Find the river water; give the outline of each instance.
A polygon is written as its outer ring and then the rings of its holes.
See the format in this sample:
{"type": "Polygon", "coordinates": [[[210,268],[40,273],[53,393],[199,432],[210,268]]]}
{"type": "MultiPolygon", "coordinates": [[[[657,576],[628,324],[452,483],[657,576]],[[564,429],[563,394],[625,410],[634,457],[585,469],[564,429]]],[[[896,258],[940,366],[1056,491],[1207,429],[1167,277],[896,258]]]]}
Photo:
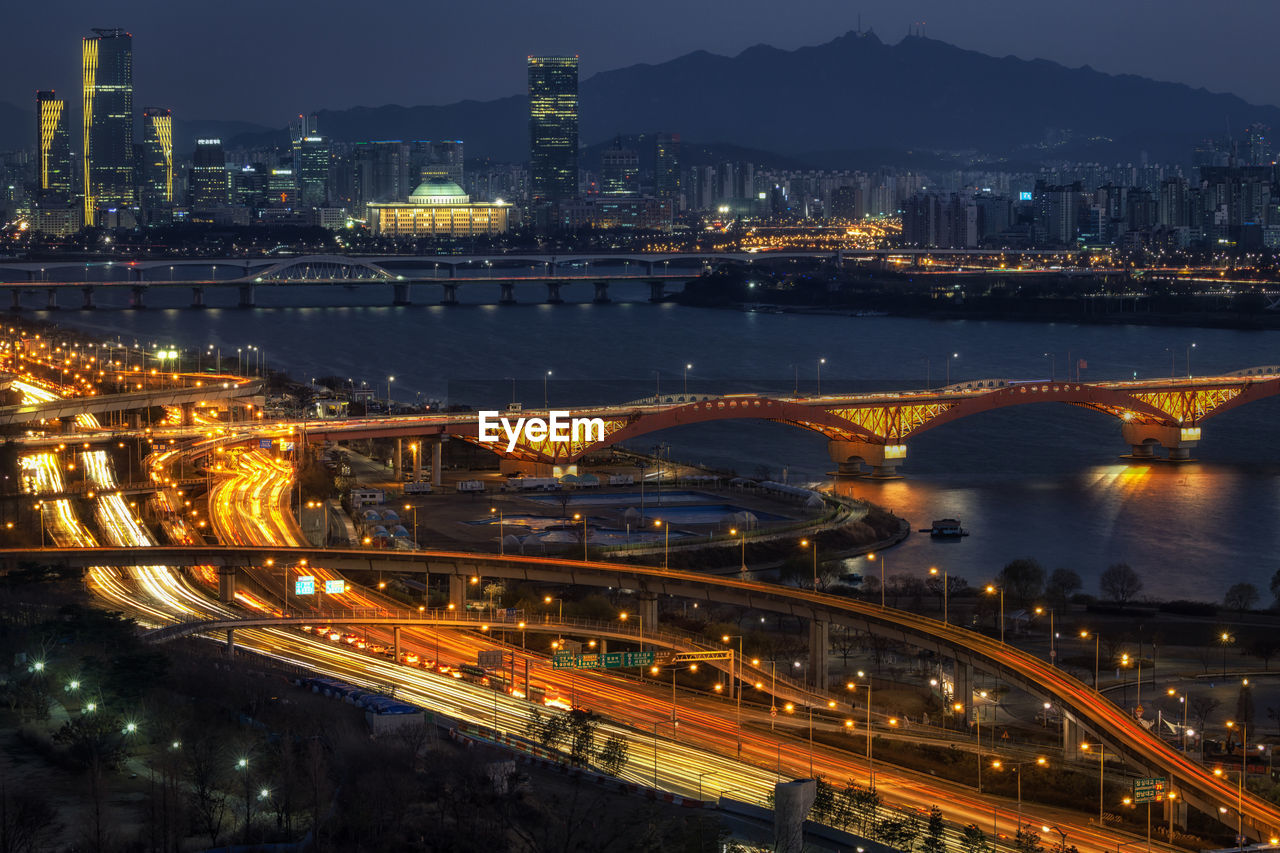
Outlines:
{"type": "MultiPolygon", "coordinates": [[[[542,406],[544,390],[552,405],[616,402],[682,390],[686,363],[690,392],[815,391],[819,358],[823,392],[923,385],[963,379],[1063,377],[1068,365],[1085,359],[1084,380],[1185,375],[1189,345],[1192,373],[1200,375],[1280,362],[1280,333],[761,313],[648,304],[644,285],[613,285],[614,304],[590,305],[590,284],[564,287],[565,305],[496,306],[496,284],[461,287],[461,306],[360,307],[370,296],[341,288],[259,289],[257,309],[163,307],[185,305],[189,293],[151,290],[148,309],[38,312],[39,316],[130,343],[211,347],[225,356],[251,344],[263,348],[268,364],[302,379],[331,374],[377,385],[381,397],[394,374],[393,396],[500,406],[514,394],[528,407],[542,406]]],[[[1152,598],[1217,600],[1239,580],[1257,584],[1266,602],[1268,580],[1280,566],[1280,430],[1280,398],[1272,398],[1207,420],[1195,463],[1127,463],[1117,421],[1095,412],[1057,404],[1017,407],[960,420],[912,438],[902,480],[845,482],[839,488],[888,506],[918,528],[941,516],[959,517],[972,535],[960,541],[936,542],[916,533],[888,553],[887,571],[922,573],[934,564],[979,585],[1012,559],[1029,555],[1047,568],[1070,567],[1084,577],[1086,592],[1097,593],[1097,577],[1112,562],[1125,561],[1138,569],[1152,598]]],[[[773,422],[731,421],[679,428],[641,439],[639,449],[668,442],[672,458],[803,483],[823,481],[831,466],[821,436],[773,422]]],[[[424,286],[413,297],[424,302],[439,300],[439,289],[424,286]]],[[[122,293],[99,293],[100,306],[126,298],[122,293]]],[[[539,288],[516,290],[520,299],[543,298],[539,288]]],[[[210,291],[208,302],[224,304],[235,296],[210,291]]]]}

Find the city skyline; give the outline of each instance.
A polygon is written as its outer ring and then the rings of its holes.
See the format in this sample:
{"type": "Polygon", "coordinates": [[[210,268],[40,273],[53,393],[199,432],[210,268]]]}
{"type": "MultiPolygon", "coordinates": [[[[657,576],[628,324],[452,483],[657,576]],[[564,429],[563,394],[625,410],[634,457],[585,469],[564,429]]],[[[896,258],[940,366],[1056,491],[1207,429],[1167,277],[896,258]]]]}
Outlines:
{"type": "Polygon", "coordinates": [[[196,44],[181,37],[190,25],[180,12],[148,10],[136,4],[120,4],[106,21],[99,10],[81,2],[62,2],[67,11],[51,27],[42,8],[12,9],[12,32],[25,34],[21,42],[8,47],[13,66],[0,86],[0,100],[27,109],[32,91],[75,88],[75,41],[92,25],[122,26],[140,39],[136,75],[147,102],[169,104],[177,115],[204,120],[240,120],[276,127],[299,109],[342,109],[355,106],[447,104],[469,99],[486,100],[516,94],[524,88],[522,58],[529,54],[582,54],[582,77],[639,63],[659,63],[696,51],[732,56],[760,43],[787,50],[821,43],[860,26],[893,44],[911,30],[989,55],[1039,59],[1116,74],[1130,74],[1236,94],[1254,104],[1280,104],[1280,86],[1264,75],[1258,61],[1267,33],[1280,21],[1280,10],[1258,2],[1240,3],[1208,19],[1191,3],[1165,4],[1159,17],[1132,6],[1114,10],[1101,3],[1074,4],[1071,9],[1006,15],[1009,2],[990,2],[981,13],[953,11],[935,0],[922,0],[906,11],[876,2],[849,4],[811,0],[802,14],[777,22],[765,16],[766,4],[749,1],[729,27],[707,6],[660,4],[656,13],[622,27],[608,26],[616,15],[579,15],[581,3],[559,3],[549,15],[516,9],[497,24],[473,10],[432,10],[431,27],[460,34],[427,57],[396,46],[415,38],[418,27],[384,28],[382,16],[363,26],[332,28],[323,13],[281,20],[304,38],[274,39],[273,10],[253,9],[258,26],[246,28],[234,13],[202,24],[209,37],[196,44]],[[292,67],[291,52],[324,55],[342,39],[342,49],[372,49],[397,70],[373,84],[361,75],[299,75],[262,87],[263,64],[224,63],[227,44],[251,51],[258,44],[282,67],[292,67]],[[472,52],[476,27],[485,27],[485,48],[494,59],[462,77],[448,72],[462,52],[472,52]],[[218,74],[170,73],[195,59],[219,68],[218,74]],[[677,17],[683,26],[663,26],[677,17]]]}

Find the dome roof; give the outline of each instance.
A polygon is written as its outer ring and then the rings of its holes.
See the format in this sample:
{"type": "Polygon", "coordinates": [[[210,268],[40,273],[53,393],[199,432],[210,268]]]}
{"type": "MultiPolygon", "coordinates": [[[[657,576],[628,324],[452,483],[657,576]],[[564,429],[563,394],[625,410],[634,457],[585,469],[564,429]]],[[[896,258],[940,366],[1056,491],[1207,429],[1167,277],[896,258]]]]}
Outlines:
{"type": "Polygon", "coordinates": [[[433,177],[422,182],[409,196],[409,203],[426,204],[465,204],[469,202],[469,195],[456,183],[445,178],[433,177]]]}

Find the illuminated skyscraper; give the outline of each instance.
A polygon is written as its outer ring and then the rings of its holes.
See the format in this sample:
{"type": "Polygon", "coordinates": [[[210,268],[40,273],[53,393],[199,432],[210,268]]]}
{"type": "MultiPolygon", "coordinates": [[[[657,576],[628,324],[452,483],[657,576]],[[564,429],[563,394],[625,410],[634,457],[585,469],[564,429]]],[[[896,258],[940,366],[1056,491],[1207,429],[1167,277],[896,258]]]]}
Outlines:
{"type": "Polygon", "coordinates": [[[82,46],[84,192],[86,225],[96,224],[98,208],[130,205],[134,202],[133,137],[132,35],[120,29],[94,29],[94,36],[84,38],[82,46]]]}
{"type": "Polygon", "coordinates": [[[611,147],[601,153],[601,194],[612,196],[637,195],[639,191],[639,157],[635,150],[624,148],[619,135],[611,147]]]}
{"type": "Polygon", "coordinates": [[[143,203],[149,208],[158,204],[168,204],[174,202],[174,175],[172,117],[171,109],[150,107],[143,110],[144,128],[144,157],[142,165],[143,172],[141,186],[143,203]]]}
{"type": "Polygon", "coordinates": [[[297,141],[295,148],[294,170],[297,176],[300,201],[303,206],[318,207],[324,205],[329,197],[330,150],[328,140],[318,135],[308,135],[297,141]]]}
{"type": "Polygon", "coordinates": [[[226,206],[229,199],[228,175],[225,156],[221,140],[216,138],[196,139],[196,147],[193,156],[190,183],[190,202],[193,210],[210,210],[226,206]]]}
{"type": "Polygon", "coordinates": [[[54,91],[38,91],[37,96],[37,183],[40,194],[68,196],[71,191],[71,158],[66,106],[65,100],[56,97],[54,91]]]}
{"type": "Polygon", "coordinates": [[[680,135],[672,133],[657,133],[655,139],[655,195],[660,199],[672,200],[673,208],[680,193],[680,135]]]}
{"type": "Polygon", "coordinates": [[[576,198],[578,191],[578,57],[543,57],[529,56],[528,64],[531,152],[531,199],[534,203],[566,201],[576,198]]]}

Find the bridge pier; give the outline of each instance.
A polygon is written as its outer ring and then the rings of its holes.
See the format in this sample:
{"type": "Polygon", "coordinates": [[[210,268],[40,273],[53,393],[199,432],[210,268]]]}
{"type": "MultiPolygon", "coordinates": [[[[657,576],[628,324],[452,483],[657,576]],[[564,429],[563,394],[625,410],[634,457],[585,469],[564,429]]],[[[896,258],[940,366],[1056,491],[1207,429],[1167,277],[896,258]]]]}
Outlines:
{"type": "MultiPolygon", "coordinates": [[[[1070,760],[1080,758],[1081,730],[1078,720],[1064,708],[1062,712],[1062,746],[1064,758],[1070,760]]],[[[1105,749],[1104,745],[1100,744],[1099,749],[1105,749]]]]}
{"type": "Polygon", "coordinates": [[[131,288],[131,293],[129,307],[132,309],[145,309],[145,295],[147,288],[144,286],[136,285],[131,288]]]}
{"type": "Polygon", "coordinates": [[[182,426],[191,426],[194,422],[194,411],[195,407],[194,403],[189,402],[185,402],[180,404],[182,420],[182,426]]]}
{"type": "Polygon", "coordinates": [[[456,610],[460,612],[465,612],[465,606],[467,578],[461,575],[454,574],[448,576],[448,604],[456,610]]]}
{"type": "MultiPolygon", "coordinates": [[[[1163,812],[1162,821],[1167,828],[1171,823],[1175,829],[1180,828],[1185,829],[1187,825],[1189,805],[1185,796],[1180,796],[1176,799],[1165,798],[1163,812]]],[[[1171,779],[1170,784],[1170,790],[1178,790],[1173,788],[1171,779]]]]}
{"type": "Polygon", "coordinates": [[[393,459],[393,478],[397,484],[401,482],[402,478],[403,438],[395,438],[395,447],[393,459]]]}
{"type": "Polygon", "coordinates": [[[665,298],[665,282],[660,280],[649,281],[650,291],[649,302],[662,302],[665,298]]]}
{"type": "Polygon", "coordinates": [[[417,483],[422,481],[422,458],[425,452],[427,439],[420,438],[415,441],[415,446],[412,458],[413,472],[412,470],[413,482],[417,483]]]}
{"type": "Polygon", "coordinates": [[[973,707],[973,682],[974,676],[972,664],[958,660],[953,660],[953,694],[952,701],[962,703],[966,709],[973,707]]]}
{"type": "Polygon", "coordinates": [[[82,287],[82,309],[89,310],[96,308],[94,301],[94,288],[91,286],[82,287]]]}
{"type": "Polygon", "coordinates": [[[205,296],[204,287],[192,287],[192,298],[190,307],[194,309],[201,309],[205,307],[205,296]]]}
{"type": "Polygon", "coordinates": [[[564,301],[561,295],[561,290],[562,282],[556,281],[550,281],[546,283],[548,293],[547,300],[547,304],[558,305],[563,304],[564,301]]]}
{"type": "Polygon", "coordinates": [[[52,287],[47,289],[47,301],[46,310],[54,311],[59,309],[59,305],[57,295],[57,289],[52,287]]]}
{"type": "Polygon", "coordinates": [[[454,306],[458,304],[457,292],[458,286],[455,284],[443,284],[443,294],[441,302],[442,305],[454,306]]]}
{"type": "Polygon", "coordinates": [[[1146,424],[1124,423],[1122,427],[1122,438],[1132,449],[1132,458],[1139,460],[1150,460],[1156,458],[1154,449],[1157,444],[1166,448],[1168,461],[1187,461],[1191,459],[1191,450],[1196,447],[1201,436],[1201,429],[1197,427],[1170,426],[1158,424],[1146,424]]]}
{"type": "Polygon", "coordinates": [[[828,689],[829,683],[829,653],[830,649],[829,630],[829,623],[812,618],[809,623],[809,666],[810,684],[817,690],[824,691],[828,689]]]}
{"type": "Polygon", "coordinates": [[[234,657],[236,648],[235,643],[235,628],[227,628],[226,633],[225,652],[227,657],[234,657]]]}
{"type": "Polygon", "coordinates": [[[243,308],[256,308],[256,297],[254,284],[249,283],[240,285],[239,291],[239,298],[238,307],[243,308]]]}
{"type": "Polygon", "coordinates": [[[236,590],[236,566],[221,565],[218,570],[219,588],[219,602],[224,603],[233,603],[236,590]]]}
{"type": "Polygon", "coordinates": [[[501,288],[499,305],[513,305],[517,304],[514,294],[514,284],[510,282],[505,282],[500,285],[501,288]]]}
{"type": "Polygon", "coordinates": [[[649,626],[656,631],[659,622],[658,599],[656,594],[642,594],[635,595],[637,614],[643,619],[643,625],[649,626]]]}
{"type": "Polygon", "coordinates": [[[606,281],[596,281],[594,285],[595,290],[592,302],[595,304],[606,304],[611,302],[608,292],[609,283],[606,281]]]}
{"type": "Polygon", "coordinates": [[[442,435],[435,438],[431,441],[431,450],[432,454],[431,469],[431,483],[433,487],[438,487],[442,486],[442,448],[446,437],[442,435]]]}
{"type": "Polygon", "coordinates": [[[411,305],[410,286],[408,282],[399,282],[394,284],[393,289],[393,306],[407,306],[411,305]]]}
{"type": "Polygon", "coordinates": [[[17,288],[11,288],[10,292],[11,298],[11,305],[10,310],[16,312],[22,310],[21,299],[21,291],[17,288]]]}
{"type": "Polygon", "coordinates": [[[392,629],[393,651],[393,659],[396,663],[400,663],[401,651],[401,626],[394,626],[392,629]]]}
{"type": "Polygon", "coordinates": [[[897,477],[896,467],[906,458],[907,449],[905,444],[883,444],[860,441],[829,440],[828,445],[829,458],[839,466],[834,474],[838,477],[861,476],[863,463],[872,467],[871,477],[877,479],[888,479],[897,477]]]}

